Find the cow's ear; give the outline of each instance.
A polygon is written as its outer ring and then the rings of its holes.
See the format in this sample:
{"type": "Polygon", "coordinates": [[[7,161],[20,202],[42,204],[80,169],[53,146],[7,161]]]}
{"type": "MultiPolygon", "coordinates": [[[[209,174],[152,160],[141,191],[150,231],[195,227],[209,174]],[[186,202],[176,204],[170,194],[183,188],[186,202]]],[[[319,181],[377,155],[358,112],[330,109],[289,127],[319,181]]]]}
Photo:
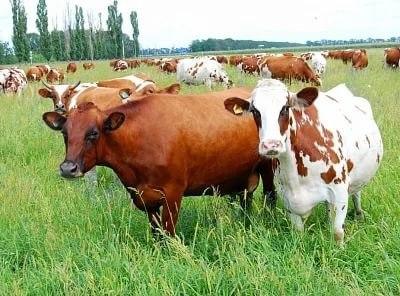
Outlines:
{"type": "Polygon", "coordinates": [[[125,120],[125,116],[123,113],[119,112],[113,112],[104,120],[103,129],[106,132],[110,132],[115,130],[119,128],[125,120]]]}
{"type": "Polygon", "coordinates": [[[180,84],[178,83],[174,83],[176,84],[173,84],[169,86],[162,90],[163,93],[174,94],[178,94],[180,92],[181,88],[180,84]]]}
{"type": "Polygon", "coordinates": [[[318,88],[314,87],[306,87],[298,92],[295,96],[294,101],[294,107],[297,108],[305,108],[311,106],[319,94],[318,88]]]}
{"type": "Polygon", "coordinates": [[[51,129],[56,130],[61,130],[63,127],[67,119],[62,115],[56,112],[47,112],[42,115],[43,122],[44,121],[51,129]]]}
{"type": "Polygon", "coordinates": [[[232,97],[224,100],[225,109],[226,109],[230,112],[235,115],[242,115],[244,112],[249,110],[250,106],[250,105],[249,101],[236,97],[232,97]]]}
{"type": "Polygon", "coordinates": [[[42,88],[38,90],[39,95],[44,98],[54,98],[54,97],[53,93],[49,90],[45,88],[42,88]]]}

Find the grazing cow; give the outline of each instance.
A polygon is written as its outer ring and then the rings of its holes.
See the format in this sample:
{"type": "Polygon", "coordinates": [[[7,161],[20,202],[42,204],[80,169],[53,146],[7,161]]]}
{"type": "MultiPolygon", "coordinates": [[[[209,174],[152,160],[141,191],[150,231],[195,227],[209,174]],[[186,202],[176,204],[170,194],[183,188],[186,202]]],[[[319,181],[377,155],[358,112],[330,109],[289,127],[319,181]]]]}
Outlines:
{"type": "Polygon", "coordinates": [[[258,63],[258,58],[254,57],[246,57],[242,59],[242,60],[237,66],[237,68],[243,73],[260,75],[260,71],[258,63]]]}
{"type": "Polygon", "coordinates": [[[222,64],[228,64],[228,60],[226,56],[217,56],[216,58],[219,63],[222,64]]]}
{"type": "Polygon", "coordinates": [[[43,76],[44,76],[43,72],[41,68],[36,66],[34,66],[29,68],[28,68],[26,76],[27,76],[28,81],[40,81],[43,76]]]}
{"type": "Polygon", "coordinates": [[[0,86],[3,91],[3,93],[9,92],[10,93],[20,93],[27,85],[28,81],[24,71],[23,70],[18,68],[13,67],[11,68],[5,69],[1,69],[0,72],[0,86]]]}
{"type": "Polygon", "coordinates": [[[43,74],[43,76],[48,74],[48,73],[50,70],[51,69],[49,65],[45,64],[43,65],[36,65],[36,67],[40,68],[43,74]]]}
{"type": "Polygon", "coordinates": [[[141,210],[146,212],[153,231],[162,227],[167,234],[174,235],[183,196],[191,196],[216,193],[227,194],[247,192],[250,197],[256,188],[261,174],[266,194],[274,195],[273,175],[270,163],[260,163],[257,151],[257,129],[252,117],[238,118],[225,111],[223,102],[225,98],[234,97],[247,98],[249,93],[246,89],[233,89],[208,94],[179,96],[173,95],[152,95],[103,112],[92,103],[82,104],[65,117],[55,112],[43,113],[43,119],[50,128],[62,131],[65,140],[66,152],[65,160],[60,164],[60,174],[66,178],[78,178],[97,165],[104,165],[114,170],[131,196],[133,203],[141,210]]]}
{"type": "Polygon", "coordinates": [[[83,67],[85,71],[86,70],[94,69],[95,67],[94,63],[90,62],[88,63],[83,63],[83,67]]]}
{"type": "Polygon", "coordinates": [[[169,73],[176,73],[177,69],[177,62],[174,60],[170,61],[168,61],[161,64],[160,67],[162,71],[169,73]]]}
{"type": "Polygon", "coordinates": [[[304,229],[303,219],[309,216],[313,208],[320,202],[328,202],[336,241],[341,245],[344,240],[344,226],[348,205],[348,196],[352,194],[357,215],[362,216],[360,196],[362,187],[368,183],[375,174],[380,164],[383,153],[382,141],[379,130],[373,118],[371,107],[367,100],[354,96],[343,84],[325,93],[320,93],[316,87],[307,87],[295,94],[290,92],[284,84],[277,80],[267,79],[259,82],[253,92],[249,101],[233,98],[225,102],[226,108],[233,113],[242,114],[242,109],[251,111],[259,128],[259,154],[263,157],[277,160],[276,176],[282,184],[284,203],[295,226],[300,230],[304,229]]]}
{"type": "Polygon", "coordinates": [[[237,66],[242,60],[242,57],[234,55],[232,56],[230,56],[229,59],[229,64],[233,66],[237,66]]]}
{"type": "Polygon", "coordinates": [[[178,62],[177,68],[177,80],[189,84],[199,85],[200,84],[204,84],[211,89],[213,83],[221,83],[225,87],[231,87],[233,84],[229,78],[227,74],[223,69],[221,65],[217,61],[206,59],[183,59],[178,62]]]}
{"type": "Polygon", "coordinates": [[[344,64],[346,64],[351,61],[352,61],[353,53],[354,55],[354,50],[350,49],[349,49],[342,51],[342,53],[341,58],[344,64]]]}
{"type": "Polygon", "coordinates": [[[128,69],[128,63],[126,61],[122,60],[118,60],[115,64],[113,68],[114,71],[123,71],[128,69]]]}
{"type": "Polygon", "coordinates": [[[384,54],[386,65],[391,67],[394,68],[400,67],[400,48],[389,48],[385,49],[385,56],[384,54]]]}
{"type": "Polygon", "coordinates": [[[64,74],[62,70],[52,69],[51,69],[46,76],[46,78],[47,82],[51,83],[55,83],[57,80],[60,83],[62,83],[65,77],[64,78],[64,74]]]}
{"type": "Polygon", "coordinates": [[[307,82],[310,82],[317,86],[321,85],[321,81],[319,77],[313,71],[307,63],[301,58],[288,56],[275,57],[267,57],[260,66],[261,76],[265,78],[272,78],[284,80],[288,78],[291,84],[291,79],[295,79],[307,82]]]}
{"type": "Polygon", "coordinates": [[[342,59],[342,57],[343,51],[341,50],[332,50],[334,51],[329,51],[328,53],[328,57],[334,59],[342,59]]]}
{"type": "Polygon", "coordinates": [[[67,71],[65,72],[70,73],[75,73],[77,71],[77,67],[76,63],[72,63],[74,62],[70,63],[67,66],[67,71]]]}
{"type": "Polygon", "coordinates": [[[132,60],[128,61],[128,64],[131,69],[135,68],[140,67],[141,63],[141,61],[136,59],[134,60],[132,60]]]}
{"type": "Polygon", "coordinates": [[[96,83],[97,86],[102,87],[116,88],[123,89],[123,88],[132,90],[130,91],[138,96],[151,94],[154,93],[164,93],[175,94],[179,93],[180,89],[180,84],[173,84],[165,88],[161,89],[157,87],[154,81],[144,75],[137,74],[135,75],[130,75],[118,78],[107,80],[100,81],[96,83]]]}
{"type": "Polygon", "coordinates": [[[368,65],[368,57],[365,49],[354,50],[352,57],[352,65],[354,69],[358,70],[362,70],[362,69],[367,67],[368,65]]]}

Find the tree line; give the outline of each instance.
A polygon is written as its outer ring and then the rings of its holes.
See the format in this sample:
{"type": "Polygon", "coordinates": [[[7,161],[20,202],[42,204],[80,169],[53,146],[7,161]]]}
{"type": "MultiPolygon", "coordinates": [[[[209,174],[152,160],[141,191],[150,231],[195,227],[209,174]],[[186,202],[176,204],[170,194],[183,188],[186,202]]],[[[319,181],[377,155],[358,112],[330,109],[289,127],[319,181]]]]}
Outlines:
{"type": "Polygon", "coordinates": [[[69,6],[67,7],[63,24],[63,29],[55,27],[49,32],[47,4],[45,0],[38,0],[37,9],[36,27],[39,33],[27,33],[27,15],[22,0],[10,0],[12,10],[13,22],[13,34],[12,39],[13,47],[7,42],[0,42],[0,64],[6,64],[18,62],[27,62],[30,58],[30,51],[32,51],[34,61],[50,61],[83,60],[105,59],[129,57],[134,57],[139,55],[140,46],[139,41],[139,28],[137,12],[133,10],[130,15],[130,20],[133,30],[132,38],[128,35],[122,32],[122,27],[123,19],[122,15],[118,10],[118,0],[114,0],[112,4],[108,6],[108,13],[106,21],[106,29],[103,29],[103,25],[102,14],[100,13],[95,17],[89,12],[85,15],[82,7],[76,5],[72,11],[69,6]]]}
{"type": "Polygon", "coordinates": [[[230,38],[224,39],[214,39],[210,38],[205,40],[196,40],[192,41],[190,45],[190,49],[192,52],[213,51],[218,51],[241,50],[245,49],[268,48],[275,47],[279,48],[284,47],[291,47],[300,46],[304,45],[299,43],[281,42],[264,41],[244,40],[235,40],[230,38]]]}

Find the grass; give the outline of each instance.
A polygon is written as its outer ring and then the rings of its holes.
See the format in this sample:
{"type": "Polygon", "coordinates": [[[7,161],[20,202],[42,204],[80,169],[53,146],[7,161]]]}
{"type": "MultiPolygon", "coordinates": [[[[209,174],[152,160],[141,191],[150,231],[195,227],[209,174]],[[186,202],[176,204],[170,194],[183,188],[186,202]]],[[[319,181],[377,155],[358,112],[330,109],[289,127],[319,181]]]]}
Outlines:
{"type": "MultiPolygon", "coordinates": [[[[362,72],[354,72],[350,66],[334,61],[329,61],[322,89],[326,90],[344,81],[355,94],[369,99],[383,136],[385,150],[382,164],[376,177],[363,192],[362,203],[367,215],[364,222],[356,222],[350,212],[346,221],[346,243],[343,249],[338,248],[333,241],[327,215],[323,206],[318,207],[306,223],[307,231],[303,234],[293,231],[280,202],[274,213],[263,208],[260,193],[256,194],[251,226],[246,228],[238,205],[223,198],[200,197],[184,199],[178,226],[179,237],[162,244],[153,243],[145,215],[132,207],[127,194],[113,173],[107,169],[101,168],[99,185],[93,192],[82,179],[73,182],[60,179],[57,169],[64,156],[62,136],[48,129],[41,120],[41,114],[51,109],[51,101],[37,96],[38,83],[30,84],[21,97],[0,95],[0,295],[7,295],[235,295],[400,295],[400,213],[399,196],[400,180],[399,133],[400,129],[398,99],[400,95],[400,72],[382,68],[383,49],[369,50],[370,66],[362,72]]],[[[97,63],[94,71],[83,71],[81,66],[76,74],[67,78],[72,83],[79,79],[85,82],[125,75],[127,73],[113,73],[106,62],[97,63]]],[[[140,71],[147,73],[162,86],[175,82],[175,76],[160,73],[157,69],[143,66],[140,71]]],[[[229,68],[232,79],[237,85],[254,86],[258,78],[238,74],[235,68],[229,68]]],[[[205,87],[193,87],[183,86],[182,93],[198,93],[207,91],[205,87]]],[[[289,87],[294,91],[303,87],[301,82],[289,87]]]]}

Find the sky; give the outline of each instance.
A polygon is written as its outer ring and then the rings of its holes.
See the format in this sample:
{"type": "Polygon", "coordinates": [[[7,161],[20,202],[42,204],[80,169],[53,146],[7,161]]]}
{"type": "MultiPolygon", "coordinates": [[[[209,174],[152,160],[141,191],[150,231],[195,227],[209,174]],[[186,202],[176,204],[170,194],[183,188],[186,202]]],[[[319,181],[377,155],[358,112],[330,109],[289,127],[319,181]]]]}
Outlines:
{"type": "MultiPolygon", "coordinates": [[[[175,0],[144,0],[140,1],[128,0],[119,0],[118,6],[123,15],[123,32],[131,36],[132,32],[129,15],[132,10],[136,10],[138,14],[140,34],[139,40],[143,48],[176,47],[187,47],[193,39],[220,38],[247,39],[263,41],[284,41],[305,43],[307,40],[365,38],[388,38],[394,36],[400,36],[400,0],[283,0],[279,1],[255,0],[238,1],[218,0],[185,1],[175,0]]],[[[63,28],[63,22],[68,1],[72,12],[75,4],[82,6],[85,14],[92,13],[96,22],[98,13],[102,12],[103,28],[106,24],[107,14],[107,7],[114,0],[47,0],[50,29],[54,27],[63,28]]],[[[0,16],[0,40],[11,41],[12,29],[12,15],[9,0],[0,0],[1,5],[0,16]]],[[[38,32],[35,25],[37,0],[22,0],[26,8],[28,19],[28,32],[38,32]]]]}

